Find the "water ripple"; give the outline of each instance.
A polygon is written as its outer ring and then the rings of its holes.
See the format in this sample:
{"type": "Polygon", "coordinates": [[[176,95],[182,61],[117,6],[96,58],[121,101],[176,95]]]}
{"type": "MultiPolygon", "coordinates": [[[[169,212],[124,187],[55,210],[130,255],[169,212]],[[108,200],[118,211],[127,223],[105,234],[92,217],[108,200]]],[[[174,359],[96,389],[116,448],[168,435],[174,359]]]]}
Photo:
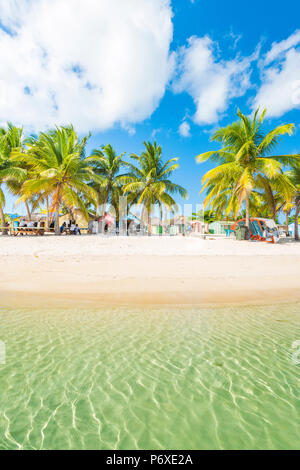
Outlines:
{"type": "Polygon", "coordinates": [[[293,365],[291,344],[300,338],[300,305],[275,307],[231,308],[221,309],[161,309],[149,310],[135,309],[85,310],[63,311],[1,310],[0,337],[6,344],[6,365],[0,365],[0,449],[286,449],[298,449],[300,440],[299,417],[300,405],[299,400],[300,366],[293,365]]]}

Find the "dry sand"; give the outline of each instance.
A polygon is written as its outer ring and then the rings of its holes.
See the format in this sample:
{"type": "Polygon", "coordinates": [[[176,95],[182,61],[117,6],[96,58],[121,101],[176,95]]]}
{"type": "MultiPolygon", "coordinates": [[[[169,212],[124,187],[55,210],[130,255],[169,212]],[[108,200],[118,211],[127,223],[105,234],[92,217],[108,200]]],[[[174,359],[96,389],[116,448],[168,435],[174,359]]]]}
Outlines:
{"type": "Polygon", "coordinates": [[[183,305],[248,304],[286,302],[300,301],[300,243],[293,243],[283,239],[280,244],[274,245],[264,243],[240,242],[229,239],[205,240],[195,237],[103,237],[99,236],[63,237],[50,236],[37,238],[27,237],[0,237],[0,257],[1,275],[0,284],[1,306],[8,306],[42,304],[46,306],[67,305],[77,306],[111,304],[160,304],[183,305]]]}

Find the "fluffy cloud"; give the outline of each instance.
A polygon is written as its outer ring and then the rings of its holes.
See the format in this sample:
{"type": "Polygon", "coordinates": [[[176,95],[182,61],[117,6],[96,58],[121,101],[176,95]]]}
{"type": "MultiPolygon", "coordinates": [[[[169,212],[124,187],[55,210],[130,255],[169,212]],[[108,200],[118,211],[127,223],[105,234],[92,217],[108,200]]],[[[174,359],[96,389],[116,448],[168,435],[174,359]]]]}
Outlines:
{"type": "Polygon", "coordinates": [[[178,60],[179,74],[174,83],[174,90],[179,93],[185,91],[191,95],[196,105],[196,112],[193,120],[200,125],[211,124],[216,123],[227,108],[232,99],[243,95],[250,85],[250,66],[253,58],[237,58],[233,60],[224,61],[217,58],[216,53],[217,45],[207,36],[201,38],[195,37],[190,38],[186,47],[181,48],[178,55],[178,60]]]}
{"type": "Polygon", "coordinates": [[[190,125],[185,120],[184,123],[183,121],[179,127],[179,134],[183,137],[189,137],[190,135],[190,125]]]}
{"type": "Polygon", "coordinates": [[[300,30],[296,30],[289,38],[278,43],[274,42],[270,50],[266,55],[265,60],[265,65],[269,64],[278,58],[283,53],[289,50],[300,43],[300,30]]]}
{"type": "Polygon", "coordinates": [[[173,56],[169,53],[173,32],[170,0],[71,0],[0,0],[0,23],[3,27],[0,31],[0,122],[10,120],[38,130],[54,124],[73,123],[80,131],[108,129],[117,123],[132,130],[132,125],[150,116],[163,96],[173,68],[173,56]]]}
{"type": "Polygon", "coordinates": [[[300,108],[300,31],[297,31],[287,39],[278,43],[273,43],[272,47],[260,64],[261,72],[261,85],[254,100],[253,108],[260,106],[266,107],[268,111],[268,115],[272,117],[278,117],[291,110],[296,108],[300,108]]]}

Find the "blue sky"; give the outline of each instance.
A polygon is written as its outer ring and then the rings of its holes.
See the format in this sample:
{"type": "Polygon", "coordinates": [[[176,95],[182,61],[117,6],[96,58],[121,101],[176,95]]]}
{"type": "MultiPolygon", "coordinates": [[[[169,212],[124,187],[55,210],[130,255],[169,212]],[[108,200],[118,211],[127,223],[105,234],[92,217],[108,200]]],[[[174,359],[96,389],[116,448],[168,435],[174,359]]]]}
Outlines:
{"type": "MultiPolygon", "coordinates": [[[[11,120],[16,123],[24,123],[28,132],[71,120],[82,134],[91,128],[93,133],[88,150],[110,142],[118,152],[135,153],[142,152],[144,140],[156,140],[162,147],[165,158],[180,157],[180,168],[174,178],[188,190],[190,197],[187,202],[194,205],[204,199],[199,194],[203,174],[210,167],[210,163],[200,166],[195,163],[195,155],[215,147],[210,142],[211,133],[219,126],[223,126],[235,119],[238,106],[248,115],[258,103],[270,110],[266,130],[281,123],[294,122],[298,128],[294,136],[283,139],[278,152],[299,152],[300,146],[300,42],[299,23],[300,5],[298,1],[291,0],[285,9],[280,1],[254,0],[249,3],[232,0],[173,0],[170,5],[167,0],[153,0],[150,8],[146,0],[128,0],[127,7],[116,20],[116,11],[111,11],[112,3],[121,5],[120,1],[94,0],[78,3],[78,10],[84,2],[85,12],[78,11],[78,26],[69,43],[66,24],[59,26],[58,0],[29,0],[25,2],[2,0],[0,8],[0,59],[6,66],[6,73],[0,73],[0,122],[11,120]],[[56,22],[59,45],[50,36],[52,22],[56,22]],[[106,32],[94,20],[105,18],[106,32]],[[143,22],[143,32],[131,26],[143,22]],[[37,15],[42,28],[40,32],[35,25],[37,15]],[[68,88],[74,91],[68,99],[68,88]],[[1,46],[5,46],[7,52],[5,56],[1,46]],[[28,60],[22,65],[24,55],[28,60]],[[10,92],[11,102],[6,98],[10,92]]],[[[12,210],[12,200],[9,196],[7,209],[12,210]]],[[[76,17],[69,20],[76,26],[76,17]]]]}

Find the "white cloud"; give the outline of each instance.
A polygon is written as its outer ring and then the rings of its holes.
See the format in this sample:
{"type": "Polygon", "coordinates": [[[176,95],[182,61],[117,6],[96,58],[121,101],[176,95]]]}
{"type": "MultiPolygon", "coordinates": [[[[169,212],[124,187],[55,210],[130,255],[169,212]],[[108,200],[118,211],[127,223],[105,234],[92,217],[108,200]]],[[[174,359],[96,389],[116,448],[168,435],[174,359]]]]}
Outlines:
{"type": "Polygon", "coordinates": [[[179,70],[179,76],[174,83],[174,88],[175,92],[180,92],[187,91],[192,97],[196,106],[196,112],[194,116],[194,121],[200,125],[211,124],[216,123],[227,108],[232,98],[238,97],[243,95],[250,85],[250,66],[252,58],[236,59],[227,61],[219,60],[216,56],[217,44],[207,36],[201,38],[195,37],[191,37],[188,42],[188,46],[182,48],[178,54],[179,70]]]}
{"type": "Polygon", "coordinates": [[[10,120],[38,130],[54,124],[73,123],[79,131],[108,129],[117,123],[130,130],[134,125],[150,116],[157,107],[172,73],[174,61],[169,49],[173,34],[172,13],[169,0],[66,0],[0,0],[0,21],[11,34],[0,29],[0,121],[10,120]]]}
{"type": "Polygon", "coordinates": [[[278,117],[293,109],[300,108],[300,31],[297,31],[287,39],[278,43],[273,43],[272,47],[260,64],[261,70],[261,85],[255,98],[253,104],[253,108],[260,106],[267,108],[269,117],[278,117]]]}
{"type": "Polygon", "coordinates": [[[270,50],[266,55],[265,60],[265,65],[269,64],[279,57],[281,54],[295,46],[297,46],[300,42],[300,30],[296,30],[289,38],[278,43],[274,42],[270,50]]]}
{"type": "Polygon", "coordinates": [[[185,120],[184,123],[183,121],[179,127],[179,134],[183,137],[189,137],[191,135],[190,132],[190,125],[185,120]]]}

